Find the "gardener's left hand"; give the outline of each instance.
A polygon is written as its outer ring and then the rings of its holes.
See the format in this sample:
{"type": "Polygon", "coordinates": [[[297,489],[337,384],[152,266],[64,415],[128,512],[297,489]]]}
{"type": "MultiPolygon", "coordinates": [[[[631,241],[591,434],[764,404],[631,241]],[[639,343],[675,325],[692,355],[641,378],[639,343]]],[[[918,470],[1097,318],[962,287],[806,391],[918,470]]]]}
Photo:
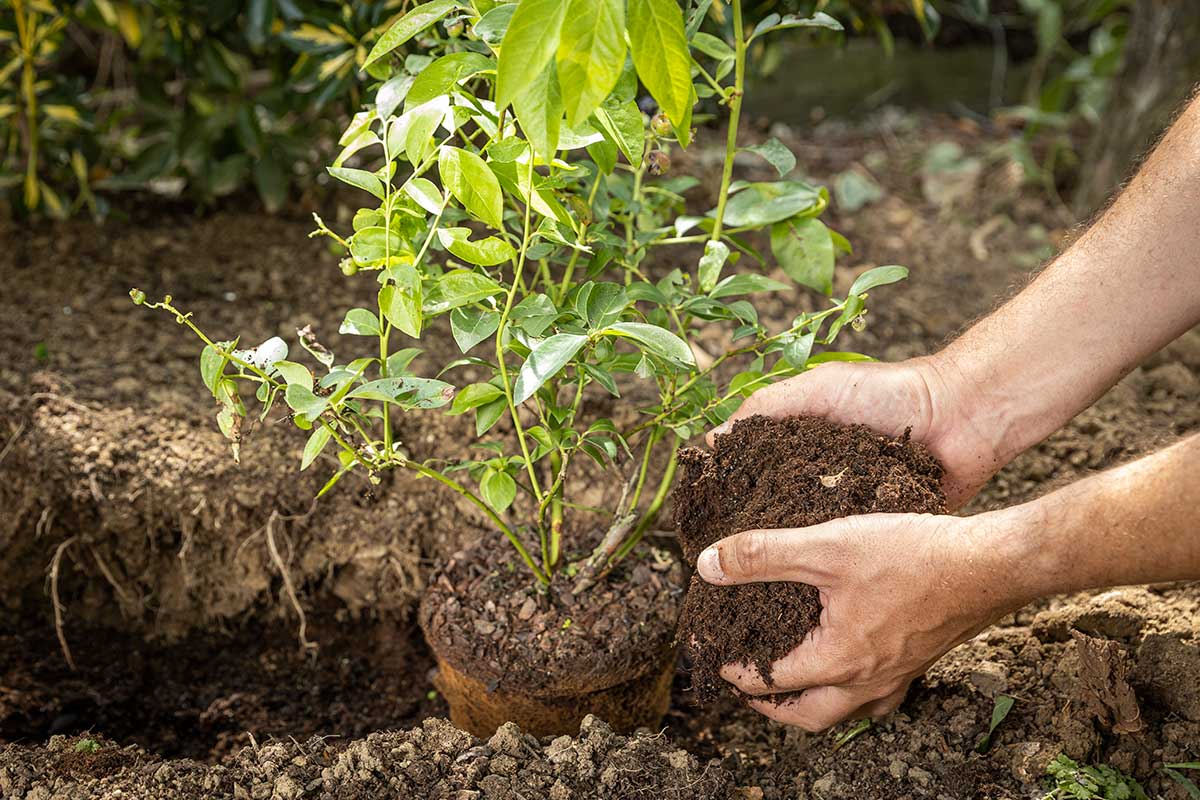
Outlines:
{"type": "Polygon", "coordinates": [[[898,708],[911,681],[925,672],[942,654],[1028,601],[1014,577],[1024,547],[1012,514],[1000,512],[967,518],[908,514],[875,514],[841,519],[809,528],[749,531],[723,539],[700,554],[696,568],[707,582],[724,585],[767,581],[799,581],[818,587],[823,607],[819,625],[794,651],[773,664],[773,686],[767,686],[753,665],[729,664],[721,675],[750,696],[803,690],[803,694],[779,704],[751,699],[753,708],[772,719],[816,732],[847,718],[880,716],[898,708]]]}

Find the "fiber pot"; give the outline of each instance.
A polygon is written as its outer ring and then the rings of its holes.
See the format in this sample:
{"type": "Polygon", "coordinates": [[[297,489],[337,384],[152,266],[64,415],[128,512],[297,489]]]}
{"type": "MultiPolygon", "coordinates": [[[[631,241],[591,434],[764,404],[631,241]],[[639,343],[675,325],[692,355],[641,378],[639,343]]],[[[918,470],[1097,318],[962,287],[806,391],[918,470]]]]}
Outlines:
{"type": "Polygon", "coordinates": [[[573,594],[574,579],[560,572],[548,587],[540,587],[506,541],[489,539],[454,556],[434,578],[422,599],[418,621],[438,663],[435,685],[449,703],[452,723],[476,736],[489,737],[503,722],[514,721],[526,732],[539,736],[577,733],[583,718],[592,713],[620,731],[657,726],[667,709],[675,663],[674,633],[684,594],[683,568],[676,557],[645,546],[618,564],[608,577],[584,592],[573,594]]]}

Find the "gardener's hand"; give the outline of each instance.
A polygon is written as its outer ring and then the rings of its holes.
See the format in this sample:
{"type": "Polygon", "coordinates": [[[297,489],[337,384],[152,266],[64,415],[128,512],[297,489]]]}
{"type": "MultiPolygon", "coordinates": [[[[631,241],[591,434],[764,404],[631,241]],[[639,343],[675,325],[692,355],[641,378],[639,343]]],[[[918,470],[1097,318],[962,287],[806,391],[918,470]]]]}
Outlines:
{"type": "Polygon", "coordinates": [[[830,363],[765,388],[749,397],[731,419],[708,434],[709,445],[736,420],[757,414],[774,417],[801,415],[821,416],[842,424],[860,423],[886,435],[898,436],[911,427],[913,440],[925,444],[947,469],[942,483],[952,510],[966,503],[1003,464],[993,438],[984,428],[991,420],[982,411],[981,404],[964,389],[965,382],[958,379],[956,370],[936,356],[897,363],[830,363]]]}
{"type": "Polygon", "coordinates": [[[880,716],[898,708],[911,681],[949,650],[1031,599],[1012,574],[1024,554],[1028,539],[1012,521],[1016,514],[1006,511],[966,518],[910,514],[876,514],[841,519],[809,528],[749,531],[726,538],[702,552],[696,568],[705,580],[720,585],[767,581],[799,581],[818,587],[823,605],[819,626],[791,653],[773,664],[773,686],[767,686],[754,666],[738,664],[724,667],[721,675],[750,696],[803,690],[803,694],[779,704],[751,699],[751,706],[770,718],[817,732],[847,718],[880,716]]]}

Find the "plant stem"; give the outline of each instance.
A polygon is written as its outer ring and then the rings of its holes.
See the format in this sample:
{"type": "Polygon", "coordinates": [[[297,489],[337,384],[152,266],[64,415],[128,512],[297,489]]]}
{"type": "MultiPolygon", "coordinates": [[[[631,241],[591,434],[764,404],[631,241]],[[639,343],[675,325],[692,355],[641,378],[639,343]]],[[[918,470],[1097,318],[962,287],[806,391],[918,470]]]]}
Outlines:
{"type": "Polygon", "coordinates": [[[404,466],[444,484],[466,498],[482,510],[494,523],[509,540],[527,566],[541,583],[549,585],[549,576],[539,569],[527,550],[513,531],[488,504],[464,486],[440,472],[417,462],[405,461],[404,466]]]}
{"type": "Polygon", "coordinates": [[[673,481],[678,463],[678,454],[680,439],[676,437],[672,440],[670,456],[654,498],[632,533],[615,553],[610,561],[610,565],[614,564],[631,552],[657,518],[659,512],[666,499],[673,481]]]}
{"type": "MultiPolygon", "coordinates": [[[[508,408],[515,429],[525,465],[535,497],[541,503],[543,496],[530,454],[525,435],[513,397],[512,387],[505,362],[504,351],[504,335],[524,269],[530,236],[531,216],[531,202],[526,202],[522,241],[512,285],[509,290],[496,332],[496,354],[498,367],[502,381],[508,408]]],[[[528,169],[528,181],[532,192],[533,157],[531,152],[528,169]]]]}
{"type": "Polygon", "coordinates": [[[38,137],[36,79],[34,64],[36,53],[33,28],[34,20],[26,16],[23,0],[13,0],[13,6],[22,55],[22,89],[25,99],[27,161],[24,191],[24,200],[27,208],[31,210],[38,205],[39,189],[37,176],[39,141],[38,137]]]}
{"type": "Polygon", "coordinates": [[[725,156],[714,225],[710,239],[715,242],[720,239],[737,146],[737,135],[744,90],[746,45],[743,27],[741,0],[732,0],[735,44],[735,83],[733,89],[727,95],[730,112],[727,135],[725,156]]]}

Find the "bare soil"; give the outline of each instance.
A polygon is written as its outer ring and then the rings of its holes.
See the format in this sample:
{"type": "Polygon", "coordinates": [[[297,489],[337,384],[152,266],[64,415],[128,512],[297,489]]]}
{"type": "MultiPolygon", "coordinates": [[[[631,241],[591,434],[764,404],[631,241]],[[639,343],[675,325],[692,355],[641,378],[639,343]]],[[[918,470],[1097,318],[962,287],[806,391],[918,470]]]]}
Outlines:
{"type": "MultiPolygon", "coordinates": [[[[822,419],[807,417],[776,419],[757,416],[736,422],[729,433],[717,437],[713,450],[688,449],[680,453],[681,472],[674,495],[675,519],[686,561],[693,564],[704,548],[725,537],[745,530],[807,527],[854,514],[899,512],[945,513],[945,501],[940,486],[942,468],[925,448],[904,438],[880,436],[864,426],[839,426],[822,419]]],[[[796,582],[753,583],[719,588],[693,575],[676,637],[691,655],[693,685],[698,701],[706,703],[734,688],[720,677],[719,670],[728,662],[754,665],[769,687],[773,685],[772,664],[795,649],[818,624],[822,607],[816,587],[796,582]]]]}
{"type": "MultiPolygon", "coordinates": [[[[837,734],[812,735],[771,724],[729,696],[701,707],[680,671],[663,736],[615,737],[599,729],[514,754],[447,729],[429,675],[432,662],[412,622],[417,599],[433,570],[483,529],[473,510],[427,482],[396,475],[379,487],[345,486],[308,513],[323,472],[295,472],[303,438],[283,425],[260,424],[247,437],[242,467],[232,465],[197,382],[195,344],[176,325],[128,305],[127,289],[169,292],[216,336],[254,342],[310,324],[335,351],[349,345],[335,334],[342,310],[370,299],[370,280],[346,281],[303,219],[267,218],[231,210],[200,219],[148,207],[139,217],[99,228],[84,222],[0,229],[0,320],[0,505],[0,796],[18,798],[127,796],[184,797],[519,797],[526,784],[551,797],[908,798],[1035,798],[1044,793],[1043,766],[1061,751],[1080,761],[1109,763],[1137,777],[1154,796],[1183,800],[1188,793],[1159,770],[1164,762],[1200,760],[1200,586],[1139,587],[1046,600],[1011,617],[948,654],[913,690],[901,710],[838,746],[837,734]],[[1138,703],[1140,731],[1116,734],[1098,718],[1086,695],[1074,631],[1116,644],[1129,666],[1122,672],[1138,703]],[[1000,692],[1017,699],[985,756],[974,751],[1000,692]],[[104,745],[90,775],[72,740],[48,737],[90,731],[104,745]],[[79,670],[67,667],[57,641],[52,593],[62,602],[63,632],[79,670]],[[305,611],[308,647],[301,651],[298,609],[305,611]]],[[[835,276],[839,290],[875,264],[906,263],[913,278],[876,298],[866,332],[851,334],[844,346],[893,360],[928,353],[1012,290],[1071,236],[1071,220],[1039,191],[1020,188],[1005,165],[990,159],[1005,137],[957,120],[888,113],[853,127],[832,122],[802,134],[776,129],[799,156],[800,172],[827,183],[846,170],[866,172],[882,186],[884,197],[856,214],[833,208],[829,219],[857,248],[835,276]],[[954,142],[983,167],[954,201],[933,191],[919,168],[932,142],[954,142]]],[[[1020,502],[1200,429],[1200,336],[1194,331],[1144,364],[1071,424],[1000,471],[967,512],[1020,502]]],[[[430,414],[404,418],[404,442],[419,458],[467,440],[461,421],[430,414]]],[[[696,207],[716,185],[713,153],[699,148],[673,159],[673,170],[702,176],[696,207]]],[[[821,300],[801,291],[769,302],[761,317],[776,324],[821,300]]],[[[612,503],[614,482],[597,472],[579,478],[584,504],[612,503]]],[[[748,153],[738,175],[769,180],[769,168],[748,153]]],[[[715,331],[696,342],[712,354],[727,344],[715,331]]],[[[623,413],[592,400],[596,413],[623,413]]]]}

